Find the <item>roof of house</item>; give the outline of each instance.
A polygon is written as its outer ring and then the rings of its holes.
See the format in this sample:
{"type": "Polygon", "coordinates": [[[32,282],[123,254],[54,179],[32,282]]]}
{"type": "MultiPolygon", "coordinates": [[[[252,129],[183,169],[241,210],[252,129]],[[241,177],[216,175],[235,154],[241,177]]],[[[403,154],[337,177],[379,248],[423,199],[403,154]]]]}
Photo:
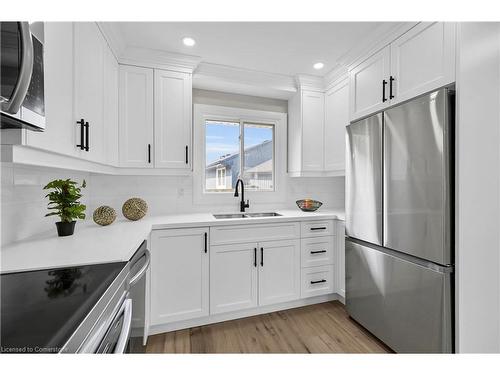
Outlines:
{"type": "MultiPolygon", "coordinates": [[[[225,155],[218,159],[219,160],[214,161],[206,166],[206,169],[208,169],[216,167],[220,165],[225,165],[229,164],[229,162],[237,157],[241,154],[237,152],[235,153],[225,155]]],[[[263,142],[245,149],[245,153],[249,153],[253,151],[256,151],[262,148],[266,145],[272,142],[272,140],[267,140],[263,142]]],[[[271,158],[264,160],[263,162],[264,164],[266,160],[271,160],[271,158]]],[[[258,165],[263,163],[259,163],[259,164],[251,167],[253,168],[258,165]]]]}
{"type": "Polygon", "coordinates": [[[262,163],[255,166],[246,170],[245,173],[255,173],[272,172],[273,164],[273,163],[272,159],[268,159],[262,163]]]}

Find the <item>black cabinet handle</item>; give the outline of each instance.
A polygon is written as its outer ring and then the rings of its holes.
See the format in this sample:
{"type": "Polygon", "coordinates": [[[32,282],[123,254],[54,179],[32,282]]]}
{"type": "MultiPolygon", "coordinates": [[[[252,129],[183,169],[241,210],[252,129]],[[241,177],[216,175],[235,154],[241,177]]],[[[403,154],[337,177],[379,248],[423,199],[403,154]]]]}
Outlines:
{"type": "Polygon", "coordinates": [[[315,251],[310,251],[310,254],[313,254],[326,253],[326,250],[319,250],[315,251]]]}
{"type": "Polygon", "coordinates": [[[265,265],[264,264],[263,255],[263,247],[260,248],[261,252],[261,266],[265,265]]]}
{"type": "Polygon", "coordinates": [[[151,163],[151,144],[148,144],[148,163],[151,163]]]}
{"type": "Polygon", "coordinates": [[[309,229],[312,231],[319,230],[324,230],[328,229],[325,227],[313,227],[309,229]]]}
{"type": "Polygon", "coordinates": [[[393,76],[390,76],[389,94],[389,99],[393,99],[394,98],[393,91],[393,84],[394,80],[395,80],[393,76]]]}
{"type": "Polygon", "coordinates": [[[208,249],[208,240],[207,242],[208,235],[206,231],[204,234],[204,252],[207,253],[208,249]]]}
{"type": "Polygon", "coordinates": [[[254,267],[257,267],[257,248],[254,248],[254,267]]]}
{"type": "Polygon", "coordinates": [[[323,280],[314,281],[310,281],[310,284],[315,284],[327,282],[326,281],[325,279],[321,279],[323,280]]]}
{"type": "Polygon", "coordinates": [[[75,145],[82,150],[86,149],[85,148],[84,131],[85,126],[85,122],[83,118],[81,120],[76,122],[76,123],[80,125],[80,144],[75,145]]]}
{"type": "Polygon", "coordinates": [[[382,96],[382,100],[383,102],[387,101],[385,91],[387,82],[385,79],[382,81],[383,89],[382,96]]]}
{"type": "Polygon", "coordinates": [[[85,151],[89,152],[89,122],[85,122],[85,136],[86,140],[85,147],[85,151]]]}
{"type": "Polygon", "coordinates": [[[188,164],[188,147],[186,144],[185,149],[185,163],[188,164]]]}

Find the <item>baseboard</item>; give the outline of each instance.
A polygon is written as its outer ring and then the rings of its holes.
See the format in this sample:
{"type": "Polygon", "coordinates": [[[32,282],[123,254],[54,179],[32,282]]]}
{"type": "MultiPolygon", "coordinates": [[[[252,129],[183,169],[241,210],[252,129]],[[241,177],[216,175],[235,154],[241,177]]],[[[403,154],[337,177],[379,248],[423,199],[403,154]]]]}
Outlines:
{"type": "MultiPolygon", "coordinates": [[[[336,293],[292,301],[269,306],[260,307],[238,311],[214,315],[183,321],[150,326],[149,335],[164,333],[173,331],[226,321],[264,314],[272,312],[294,308],[337,300],[343,301],[343,297],[336,293]]],[[[142,336],[143,329],[137,336],[142,336]]],[[[133,330],[139,332],[139,328],[133,330]]]]}

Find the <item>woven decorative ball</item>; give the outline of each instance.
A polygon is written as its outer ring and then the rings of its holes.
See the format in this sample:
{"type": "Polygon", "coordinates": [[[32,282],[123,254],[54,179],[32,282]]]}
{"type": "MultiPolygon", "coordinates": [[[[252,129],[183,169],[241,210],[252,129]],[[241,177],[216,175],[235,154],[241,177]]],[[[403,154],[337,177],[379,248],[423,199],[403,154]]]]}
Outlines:
{"type": "Polygon", "coordinates": [[[147,202],[140,198],[130,198],[123,204],[122,208],[122,212],[125,217],[130,220],[136,221],[142,218],[146,215],[148,208],[147,202]]]}
{"type": "Polygon", "coordinates": [[[93,214],[93,219],[95,223],[102,226],[106,226],[111,224],[115,221],[116,217],[117,217],[116,212],[112,207],[106,206],[101,206],[96,209],[95,210],[93,214]]]}

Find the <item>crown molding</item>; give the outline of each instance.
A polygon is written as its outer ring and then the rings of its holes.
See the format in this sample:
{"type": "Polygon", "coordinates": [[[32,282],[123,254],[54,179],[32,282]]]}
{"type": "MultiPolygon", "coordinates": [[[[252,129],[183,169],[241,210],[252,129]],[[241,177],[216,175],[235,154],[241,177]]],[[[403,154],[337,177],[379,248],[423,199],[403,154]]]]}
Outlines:
{"type": "Polygon", "coordinates": [[[418,22],[390,22],[388,23],[383,23],[361,43],[357,45],[337,60],[337,64],[324,77],[326,88],[330,88],[353,68],[363,61],[367,57],[373,54],[392,42],[400,36],[418,24],[418,22]]]}
{"type": "Polygon", "coordinates": [[[291,76],[257,71],[229,66],[202,62],[193,73],[193,88],[256,96],[279,99],[288,99],[296,93],[297,89],[294,78],[291,76]]]}
{"type": "Polygon", "coordinates": [[[136,65],[145,67],[156,68],[191,73],[194,71],[201,61],[201,57],[196,56],[173,53],[161,50],[157,50],[137,47],[127,47],[118,59],[121,64],[136,65]]]}
{"type": "Polygon", "coordinates": [[[324,78],[322,77],[310,75],[302,74],[300,74],[295,76],[295,78],[297,85],[300,89],[306,89],[311,90],[324,91],[324,78]]]}
{"type": "Polygon", "coordinates": [[[338,59],[335,66],[324,77],[300,74],[294,77],[290,76],[203,62],[202,57],[172,53],[166,51],[127,46],[116,22],[96,22],[119,63],[192,73],[194,88],[281,99],[288,99],[296,93],[298,88],[321,91],[327,90],[345,78],[348,72],[369,56],[381,49],[418,24],[418,22],[389,22],[383,23],[366,38],[338,59]]]}
{"type": "Polygon", "coordinates": [[[99,28],[116,59],[118,59],[126,48],[126,44],[120,31],[116,23],[108,22],[96,22],[99,28]]]}

